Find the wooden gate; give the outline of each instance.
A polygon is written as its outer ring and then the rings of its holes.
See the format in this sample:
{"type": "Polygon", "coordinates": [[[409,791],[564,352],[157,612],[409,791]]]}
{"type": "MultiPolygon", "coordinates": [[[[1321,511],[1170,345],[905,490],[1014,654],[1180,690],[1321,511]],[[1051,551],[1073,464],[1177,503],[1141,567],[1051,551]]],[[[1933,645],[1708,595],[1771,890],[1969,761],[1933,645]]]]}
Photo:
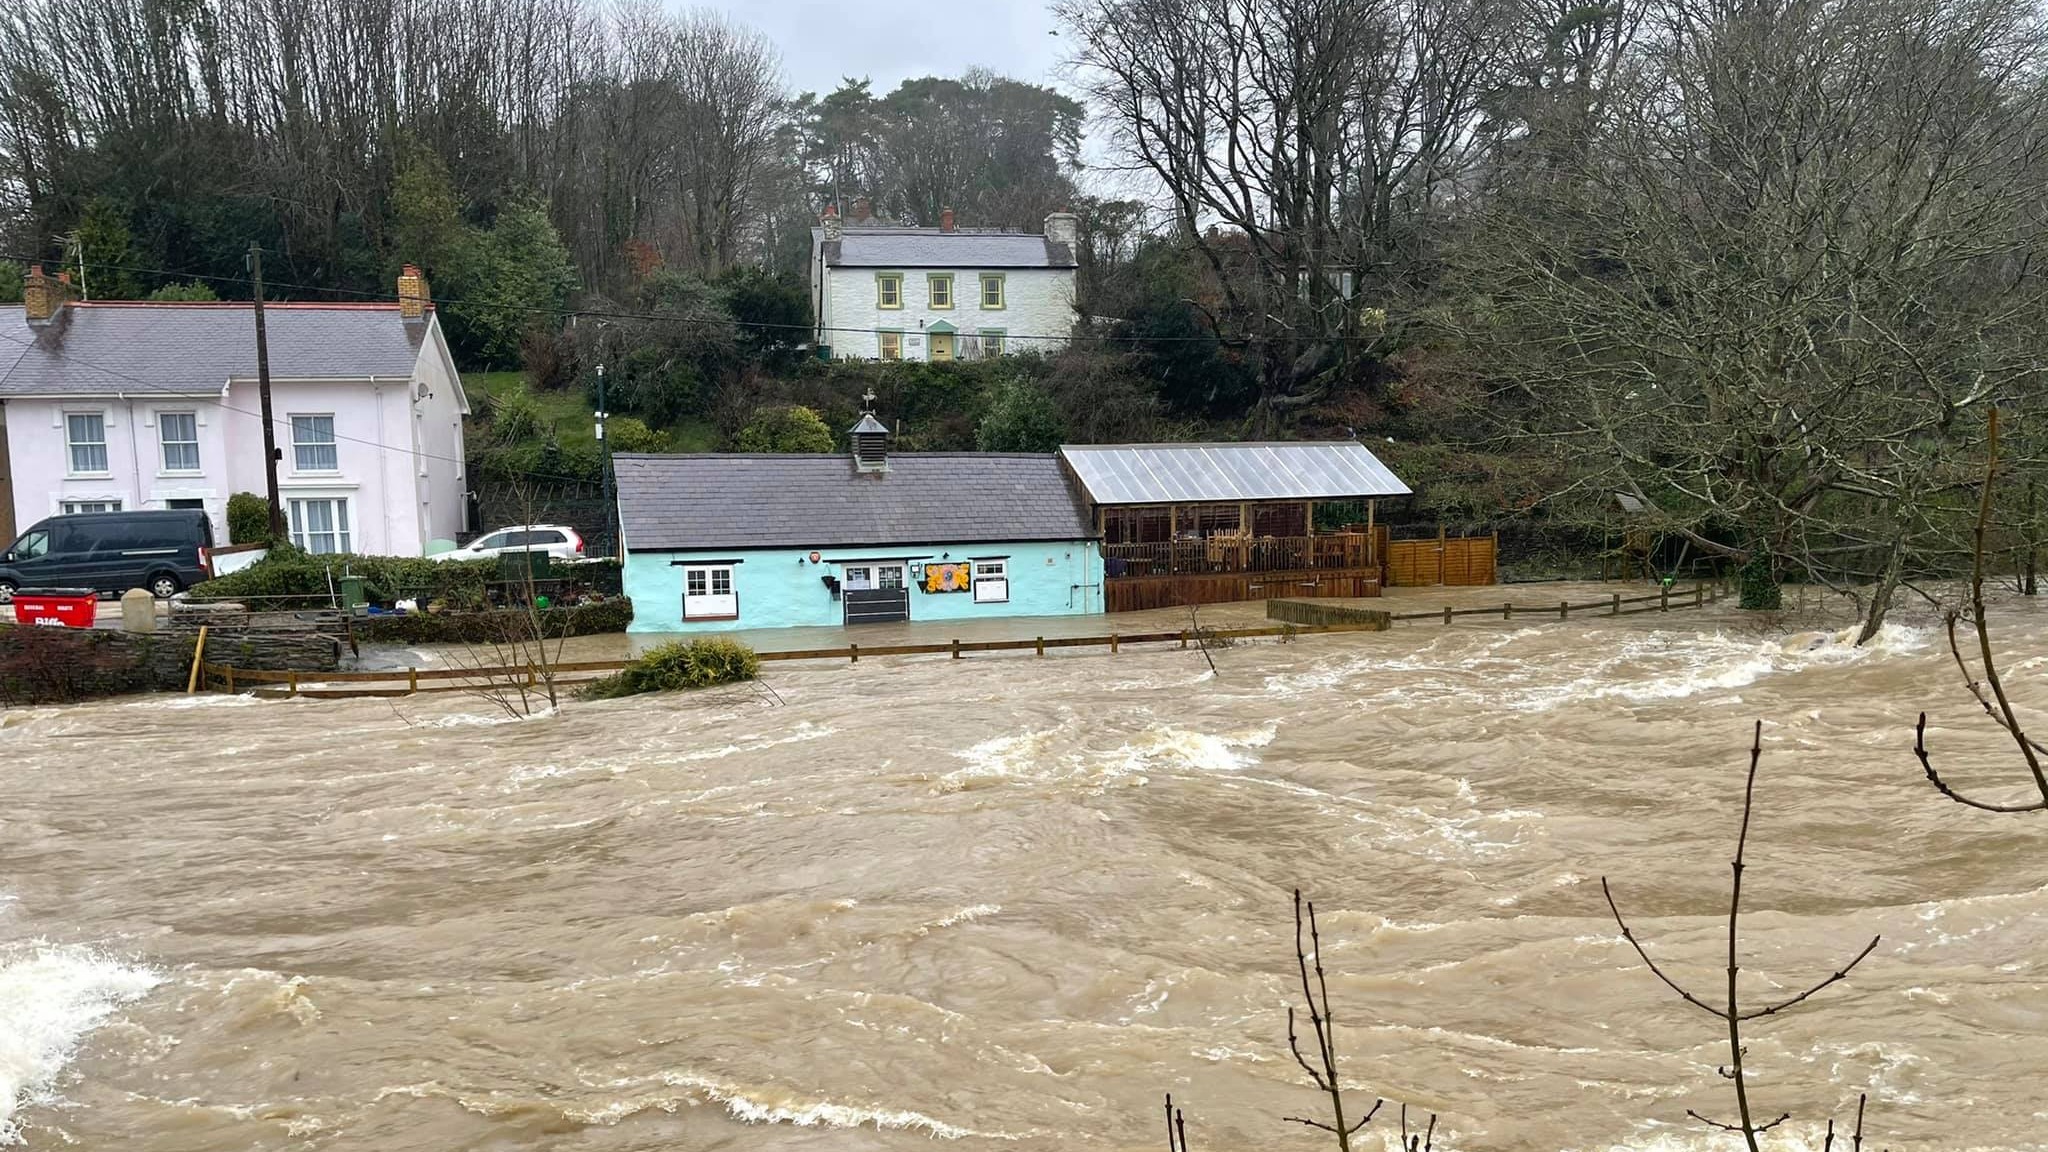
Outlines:
{"type": "Polygon", "coordinates": [[[1497,583],[1496,561],[1497,537],[1493,535],[1450,538],[1440,532],[1436,539],[1392,541],[1385,547],[1387,584],[1397,587],[1447,585],[1470,586],[1497,583]]]}

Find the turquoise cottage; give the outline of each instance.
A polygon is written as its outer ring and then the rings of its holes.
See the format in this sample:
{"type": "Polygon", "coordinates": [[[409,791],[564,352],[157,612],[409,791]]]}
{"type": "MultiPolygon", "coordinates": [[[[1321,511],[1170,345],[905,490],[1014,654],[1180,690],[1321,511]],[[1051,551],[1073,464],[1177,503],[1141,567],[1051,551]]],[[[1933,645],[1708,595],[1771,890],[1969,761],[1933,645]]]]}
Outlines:
{"type": "Polygon", "coordinates": [[[1104,564],[1090,517],[1055,454],[888,453],[886,428],[869,414],[853,430],[852,454],[621,454],[615,457],[626,592],[634,601],[634,632],[692,632],[896,621],[1102,613],[1104,564]]]}

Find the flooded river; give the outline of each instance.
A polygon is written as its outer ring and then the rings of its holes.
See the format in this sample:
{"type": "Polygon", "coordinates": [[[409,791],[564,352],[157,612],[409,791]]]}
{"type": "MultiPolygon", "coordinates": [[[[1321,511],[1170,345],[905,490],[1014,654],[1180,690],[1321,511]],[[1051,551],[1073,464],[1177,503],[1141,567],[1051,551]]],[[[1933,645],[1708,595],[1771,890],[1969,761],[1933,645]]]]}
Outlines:
{"type": "MultiPolygon", "coordinates": [[[[1669,971],[1712,994],[1750,724],[1766,724],[1743,934],[1753,995],[1788,995],[1883,934],[1853,978],[1785,1016],[1752,1024],[1753,1094],[1799,1146],[1868,1091],[1872,1146],[2020,1150],[2048,1145],[2048,818],[1966,812],[1927,789],[1911,754],[1913,715],[1931,708],[1937,752],[1959,782],[2019,795],[2019,767],[1960,686],[1927,620],[1894,626],[1868,651],[1713,610],[1565,626],[1494,621],[1236,646],[1203,656],[1173,649],[769,666],[772,687],[566,706],[558,715],[512,722],[461,696],[397,702],[158,698],[5,713],[0,765],[0,1128],[30,1146],[240,1152],[251,1149],[553,1150],[1013,1148],[1020,1152],[1156,1148],[1161,1093],[1185,1103],[1197,1149],[1313,1149],[1329,1142],[1281,1119],[1319,1106],[1285,1049],[1285,1006],[1295,1000],[1288,890],[1298,884],[1319,902],[1342,1054],[1363,1106],[1375,1093],[1443,1114],[1437,1144],[1458,1149],[1720,1149],[1684,1112],[1728,1113],[1725,1035],[1654,980],[1618,936],[1599,894],[1603,874],[1669,971]]],[[[2047,707],[2048,612],[2012,605],[1997,616],[2020,700],[2047,707]]]]}

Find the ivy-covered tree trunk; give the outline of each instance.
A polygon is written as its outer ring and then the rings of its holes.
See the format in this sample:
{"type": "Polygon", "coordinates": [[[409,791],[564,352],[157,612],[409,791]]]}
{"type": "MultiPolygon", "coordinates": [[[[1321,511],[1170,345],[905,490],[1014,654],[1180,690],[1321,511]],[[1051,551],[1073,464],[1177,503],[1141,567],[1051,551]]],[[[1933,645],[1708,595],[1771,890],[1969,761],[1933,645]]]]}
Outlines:
{"type": "Polygon", "coordinates": [[[1752,551],[1749,559],[1738,571],[1737,576],[1740,595],[1739,607],[1746,610],[1776,611],[1782,607],[1782,591],[1770,550],[1760,543],[1752,551]]]}

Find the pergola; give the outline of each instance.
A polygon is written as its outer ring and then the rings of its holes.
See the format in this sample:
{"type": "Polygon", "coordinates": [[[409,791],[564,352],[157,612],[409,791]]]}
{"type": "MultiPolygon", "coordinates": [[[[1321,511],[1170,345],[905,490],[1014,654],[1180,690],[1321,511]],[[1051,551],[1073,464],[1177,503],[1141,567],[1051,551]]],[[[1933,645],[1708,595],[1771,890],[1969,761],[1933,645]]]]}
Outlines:
{"type": "Polygon", "coordinates": [[[1376,595],[1381,564],[1374,523],[1378,498],[1408,494],[1410,489],[1358,441],[1224,444],[1076,445],[1060,449],[1067,468],[1090,503],[1101,540],[1106,572],[1106,602],[1111,610],[1255,598],[1267,595],[1376,595]]]}

